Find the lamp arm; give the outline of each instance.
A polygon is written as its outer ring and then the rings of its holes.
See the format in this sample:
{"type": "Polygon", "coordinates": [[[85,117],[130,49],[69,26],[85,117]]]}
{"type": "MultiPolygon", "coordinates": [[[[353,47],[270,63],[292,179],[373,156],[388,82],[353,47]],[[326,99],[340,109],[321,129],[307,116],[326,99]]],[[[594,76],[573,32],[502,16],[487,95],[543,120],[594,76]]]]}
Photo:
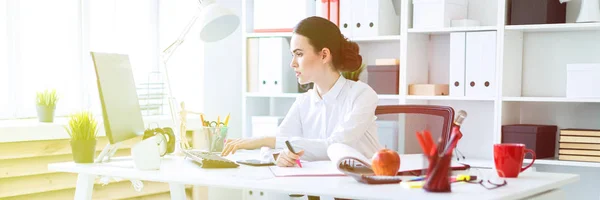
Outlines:
{"type": "Polygon", "coordinates": [[[185,38],[191,29],[191,28],[198,18],[198,15],[195,15],[188,23],[184,29],[180,34],[176,40],[172,43],[164,50],[163,49],[162,56],[163,62],[167,62],[173,54],[179,47],[184,41],[185,38]]]}

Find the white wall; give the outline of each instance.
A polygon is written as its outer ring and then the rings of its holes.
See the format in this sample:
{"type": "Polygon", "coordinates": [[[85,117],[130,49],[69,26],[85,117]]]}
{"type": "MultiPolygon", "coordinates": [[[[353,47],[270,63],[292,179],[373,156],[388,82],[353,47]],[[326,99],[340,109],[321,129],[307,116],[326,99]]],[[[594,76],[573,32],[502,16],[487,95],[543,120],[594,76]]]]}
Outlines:
{"type": "MultiPolygon", "coordinates": [[[[242,78],[241,66],[242,62],[242,36],[241,27],[237,27],[239,28],[231,35],[220,41],[209,43],[204,43],[204,70],[203,83],[204,97],[203,112],[208,116],[215,116],[220,115],[222,120],[229,113],[231,113],[229,124],[230,129],[229,133],[229,137],[239,138],[242,134],[241,121],[242,114],[241,110],[242,94],[241,82],[242,78]]],[[[216,2],[230,9],[241,17],[241,1],[223,0],[219,0],[216,2]]]]}
{"type": "MultiPolygon", "coordinates": [[[[241,107],[242,97],[242,73],[241,69],[242,59],[242,32],[240,26],[236,31],[225,39],[216,42],[208,43],[204,43],[204,59],[203,88],[204,95],[203,112],[208,116],[218,116],[225,117],[229,112],[231,115],[229,125],[229,137],[240,138],[242,135],[241,121],[242,113],[241,107]]],[[[208,193],[208,199],[242,199],[242,190],[222,188],[210,187],[208,193]]],[[[232,10],[233,12],[241,17],[242,2],[230,0],[217,0],[217,3],[232,10]]]]}

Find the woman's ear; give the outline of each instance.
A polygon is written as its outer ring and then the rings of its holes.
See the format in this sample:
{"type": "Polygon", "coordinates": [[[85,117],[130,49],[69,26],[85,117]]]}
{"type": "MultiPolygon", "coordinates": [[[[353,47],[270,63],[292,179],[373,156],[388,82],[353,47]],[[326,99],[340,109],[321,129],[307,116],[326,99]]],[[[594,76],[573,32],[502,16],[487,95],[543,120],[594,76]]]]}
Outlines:
{"type": "Polygon", "coordinates": [[[322,62],[323,64],[332,62],[332,58],[330,50],[327,48],[323,48],[321,51],[320,55],[322,60],[322,62]]]}

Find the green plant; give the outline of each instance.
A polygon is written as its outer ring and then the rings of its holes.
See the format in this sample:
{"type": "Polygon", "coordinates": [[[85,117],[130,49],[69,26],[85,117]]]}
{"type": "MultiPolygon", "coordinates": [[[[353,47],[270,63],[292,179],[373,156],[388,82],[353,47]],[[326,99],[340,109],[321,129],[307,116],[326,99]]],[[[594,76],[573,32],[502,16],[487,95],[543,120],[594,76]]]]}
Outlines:
{"type": "Polygon", "coordinates": [[[346,79],[355,80],[353,81],[358,81],[361,73],[364,69],[366,65],[364,64],[362,64],[360,68],[354,71],[350,72],[342,72],[342,77],[343,75],[346,79]]]}
{"type": "Polygon", "coordinates": [[[68,127],[65,127],[72,140],[94,140],[96,137],[98,131],[97,126],[97,122],[90,111],[83,111],[69,115],[69,122],[68,127]]]}
{"type": "Polygon", "coordinates": [[[48,106],[52,107],[56,105],[56,103],[58,100],[58,96],[55,89],[49,90],[47,89],[43,91],[38,91],[36,94],[36,99],[37,105],[44,106],[48,106]]]}

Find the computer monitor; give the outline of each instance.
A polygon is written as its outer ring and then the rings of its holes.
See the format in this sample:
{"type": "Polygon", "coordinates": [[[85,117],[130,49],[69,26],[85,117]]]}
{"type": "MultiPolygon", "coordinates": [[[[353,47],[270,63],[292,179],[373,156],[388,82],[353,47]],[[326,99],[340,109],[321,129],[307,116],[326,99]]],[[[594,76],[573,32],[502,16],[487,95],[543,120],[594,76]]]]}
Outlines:
{"type": "Polygon", "coordinates": [[[91,54],[95,69],[99,94],[100,98],[104,127],[106,135],[110,142],[100,154],[96,162],[102,161],[108,153],[109,158],[116,150],[117,143],[143,135],[145,128],[141,112],[132,69],[128,55],[124,54],[96,52],[91,52],[91,54]]]}

